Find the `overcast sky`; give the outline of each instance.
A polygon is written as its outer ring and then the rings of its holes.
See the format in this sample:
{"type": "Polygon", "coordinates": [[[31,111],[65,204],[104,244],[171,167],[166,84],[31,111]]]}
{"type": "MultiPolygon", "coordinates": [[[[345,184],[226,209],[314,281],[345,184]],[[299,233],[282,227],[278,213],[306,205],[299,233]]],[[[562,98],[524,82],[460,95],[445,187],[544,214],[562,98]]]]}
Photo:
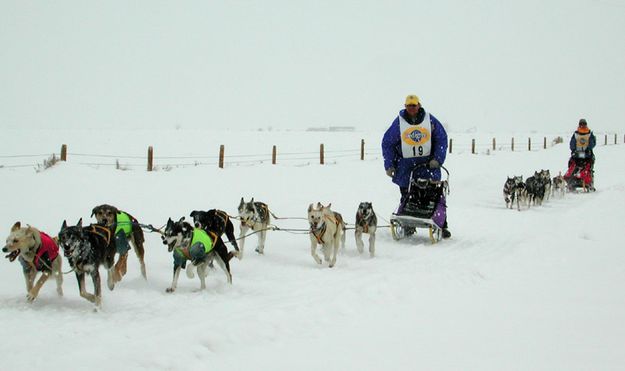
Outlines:
{"type": "Polygon", "coordinates": [[[476,0],[400,1],[275,1],[46,1],[0,0],[0,127],[5,127],[223,128],[246,128],[303,129],[313,126],[339,125],[384,130],[399,112],[406,94],[419,94],[424,106],[454,131],[471,130],[574,130],[578,119],[585,116],[595,131],[622,131],[625,96],[625,0],[537,0],[515,1],[476,0]]]}

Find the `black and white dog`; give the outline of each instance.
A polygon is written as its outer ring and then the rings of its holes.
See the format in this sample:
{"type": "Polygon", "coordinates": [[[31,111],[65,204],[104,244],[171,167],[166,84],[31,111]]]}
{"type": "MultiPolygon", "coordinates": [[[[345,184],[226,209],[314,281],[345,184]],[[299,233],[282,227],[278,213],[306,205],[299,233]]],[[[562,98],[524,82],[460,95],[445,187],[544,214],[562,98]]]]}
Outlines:
{"type": "Polygon", "coordinates": [[[355,236],[357,248],[359,253],[362,254],[364,250],[364,244],[362,238],[362,234],[365,233],[369,234],[369,249],[370,257],[375,257],[375,235],[377,227],[377,217],[370,202],[361,202],[358,207],[356,215],[355,230],[355,236]]]}
{"type": "Polygon", "coordinates": [[[514,177],[507,177],[507,179],[503,187],[503,194],[506,205],[506,208],[512,208],[514,202],[515,194],[516,183],[514,177]]]}
{"type": "Polygon", "coordinates": [[[258,234],[258,245],[255,251],[261,255],[264,253],[264,249],[267,231],[270,223],[270,213],[267,204],[260,202],[255,202],[253,197],[249,202],[245,202],[243,198],[241,198],[238,208],[238,212],[240,220],[240,236],[241,244],[239,253],[241,259],[243,254],[246,234],[249,228],[258,234]]]}
{"type": "Polygon", "coordinates": [[[532,203],[535,205],[542,205],[545,193],[545,184],[542,176],[539,171],[535,171],[533,176],[527,178],[526,182],[526,186],[528,198],[527,203],[529,208],[532,203]]]}
{"type": "Polygon", "coordinates": [[[190,215],[193,219],[195,227],[203,229],[208,232],[212,232],[221,237],[225,233],[229,241],[237,252],[237,257],[239,257],[239,248],[234,235],[234,226],[228,214],[224,211],[216,209],[212,209],[207,211],[201,211],[195,210],[190,213],[190,215]]]}
{"type": "Polygon", "coordinates": [[[526,194],[526,183],[523,182],[523,176],[514,176],[512,177],[508,177],[504,184],[503,191],[504,199],[506,203],[506,207],[512,209],[516,200],[517,208],[520,212],[520,205],[525,202],[526,194]]]}
{"type": "Polygon", "coordinates": [[[546,169],[548,170],[541,169],[539,173],[540,179],[541,179],[544,186],[544,199],[548,201],[552,192],[552,180],[550,174],[550,170],[546,169]]]}
{"type": "Polygon", "coordinates": [[[82,222],[82,218],[75,226],[68,226],[66,221],[63,222],[61,229],[58,235],[59,244],[76,275],[80,296],[93,303],[99,307],[101,303],[101,281],[99,271],[99,266],[104,265],[107,270],[107,284],[110,290],[114,289],[115,282],[113,278],[114,272],[114,259],[116,251],[113,239],[113,233],[111,228],[98,224],[93,224],[83,227],[82,222]],[[85,273],[91,276],[94,288],[94,294],[88,293],[85,286],[85,273]]]}
{"type": "Polygon", "coordinates": [[[206,233],[202,228],[195,228],[190,224],[184,221],[184,216],[179,221],[175,222],[169,217],[166,227],[161,236],[163,244],[168,245],[168,251],[173,253],[174,257],[173,278],[171,286],[165,290],[170,293],[176,291],[179,275],[181,269],[186,269],[188,278],[194,278],[193,268],[197,266],[198,276],[201,282],[201,289],[206,289],[205,278],[208,273],[208,267],[214,260],[224,272],[228,283],[232,284],[232,277],[229,262],[234,255],[234,252],[228,252],[226,247],[220,237],[215,234],[208,235],[212,242],[212,249],[200,259],[196,259],[190,252],[191,245],[195,234],[199,231],[206,233]],[[190,261],[190,266],[187,266],[187,261],[190,261]]]}

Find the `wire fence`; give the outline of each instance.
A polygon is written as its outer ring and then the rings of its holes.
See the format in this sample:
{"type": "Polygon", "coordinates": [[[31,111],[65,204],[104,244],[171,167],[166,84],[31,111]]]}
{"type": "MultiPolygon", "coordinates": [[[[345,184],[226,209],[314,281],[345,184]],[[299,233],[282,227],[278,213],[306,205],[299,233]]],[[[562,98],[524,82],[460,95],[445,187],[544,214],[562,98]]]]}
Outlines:
{"type": "MultiPolygon", "coordinates": [[[[0,155],[0,169],[31,168],[40,171],[52,166],[59,161],[67,161],[75,164],[96,167],[110,167],[122,170],[168,171],[175,168],[198,167],[214,167],[255,166],[261,164],[278,164],[290,166],[307,166],[315,164],[329,164],[347,161],[374,161],[381,158],[381,150],[378,143],[374,146],[365,146],[365,140],[361,139],[360,148],[327,150],[322,143],[317,151],[287,152],[278,152],[275,145],[270,153],[228,153],[225,146],[221,145],[217,154],[213,155],[201,154],[189,154],[177,156],[155,156],[153,146],[148,147],[146,156],[115,154],[68,152],[68,146],[63,144],[59,153],[45,154],[16,154],[0,155]]],[[[476,139],[467,137],[457,139],[449,138],[448,149],[449,154],[489,154],[495,151],[538,151],[548,149],[559,144],[568,145],[568,140],[559,137],[549,138],[541,137],[476,139]]],[[[598,146],[625,144],[625,134],[620,141],[618,134],[601,134],[596,136],[598,146]]]]}

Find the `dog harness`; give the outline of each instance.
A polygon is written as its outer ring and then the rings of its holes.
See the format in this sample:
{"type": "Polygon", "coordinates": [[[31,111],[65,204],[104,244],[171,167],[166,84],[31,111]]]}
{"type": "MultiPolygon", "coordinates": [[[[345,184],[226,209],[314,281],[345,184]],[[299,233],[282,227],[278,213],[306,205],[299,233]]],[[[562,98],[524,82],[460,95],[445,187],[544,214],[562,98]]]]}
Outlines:
{"type": "Polygon", "coordinates": [[[189,260],[193,260],[189,252],[189,247],[194,245],[197,243],[202,243],[204,247],[206,254],[210,253],[213,249],[213,241],[211,237],[216,240],[216,235],[211,232],[210,235],[207,232],[200,228],[194,228],[192,237],[191,242],[187,247],[179,247],[174,250],[179,255],[184,257],[189,260]]]}
{"type": "Polygon", "coordinates": [[[368,233],[369,227],[368,221],[361,215],[363,214],[358,214],[360,215],[360,219],[358,225],[362,227],[363,229],[363,233],[368,233]]]}
{"type": "MultiPolygon", "coordinates": [[[[319,244],[323,244],[323,242],[322,238],[325,233],[327,227],[325,223],[323,223],[322,227],[318,229],[313,229],[311,225],[311,232],[316,239],[319,244]]],[[[329,215],[324,215],[324,219],[326,219],[334,223],[337,227],[338,232],[338,228],[343,221],[341,216],[339,214],[335,213],[334,213],[334,217],[333,217],[329,215]]]]}
{"type": "Polygon", "coordinates": [[[119,231],[123,231],[128,237],[131,233],[132,229],[132,221],[128,214],[124,212],[121,211],[117,213],[116,220],[116,228],[115,233],[116,235],[119,231]]]}
{"type": "Polygon", "coordinates": [[[45,232],[40,232],[41,245],[37,251],[35,257],[33,261],[34,266],[38,271],[42,271],[51,268],[44,266],[41,259],[46,255],[50,262],[54,261],[59,254],[59,250],[58,246],[51,237],[44,233],[45,232]]]}
{"type": "Polygon", "coordinates": [[[94,234],[100,237],[105,241],[106,241],[106,246],[110,244],[111,233],[110,229],[104,226],[95,224],[91,224],[90,226],[83,228],[86,232],[94,234]]]}

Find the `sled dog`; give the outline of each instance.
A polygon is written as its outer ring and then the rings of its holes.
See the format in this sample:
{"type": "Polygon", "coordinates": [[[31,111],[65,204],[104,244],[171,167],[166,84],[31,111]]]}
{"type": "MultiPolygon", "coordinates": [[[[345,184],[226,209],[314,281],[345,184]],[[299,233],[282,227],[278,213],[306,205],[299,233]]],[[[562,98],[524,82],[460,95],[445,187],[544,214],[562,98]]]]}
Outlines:
{"type": "Polygon", "coordinates": [[[317,264],[323,264],[321,259],[316,252],[317,245],[320,245],[324,256],[324,260],[329,263],[329,267],[333,267],[336,262],[336,257],[340,247],[344,248],[345,242],[345,225],[342,216],[338,213],[331,210],[331,204],[324,206],[319,202],[315,208],[311,203],[308,209],[308,219],[310,226],[310,230],[309,234],[311,245],[311,254],[317,264]]]}
{"type": "Polygon", "coordinates": [[[552,181],[550,173],[550,170],[546,169],[548,170],[541,169],[539,173],[540,179],[541,179],[544,186],[544,198],[548,201],[552,192],[552,181]]]}
{"type": "Polygon", "coordinates": [[[147,278],[144,257],[145,252],[144,247],[144,234],[136,218],[114,206],[103,204],[93,208],[91,216],[95,216],[98,223],[109,227],[113,227],[113,234],[112,238],[119,255],[117,262],[115,264],[115,274],[113,277],[115,282],[120,281],[127,271],[127,263],[128,253],[127,248],[121,245],[126,245],[130,242],[140,262],[141,273],[144,278],[147,278]],[[120,219],[122,215],[126,215],[129,221],[123,221],[120,219]],[[120,242],[120,237],[124,237],[120,242]]]}
{"type": "Polygon", "coordinates": [[[558,176],[554,177],[552,183],[553,183],[552,194],[552,195],[556,195],[556,193],[559,197],[563,197],[567,188],[568,188],[566,181],[562,175],[560,171],[558,175],[558,176]]]}
{"type": "Polygon", "coordinates": [[[81,218],[75,226],[68,226],[66,221],[63,221],[58,237],[59,243],[76,276],[80,296],[93,303],[97,306],[101,306],[101,280],[99,272],[99,266],[104,265],[107,270],[107,285],[110,290],[114,289],[115,283],[114,276],[115,272],[114,261],[116,250],[113,239],[113,233],[112,228],[98,224],[93,224],[83,227],[81,218]],[[86,288],[85,279],[86,274],[90,275],[93,285],[93,294],[87,292],[86,288]]]}
{"type": "Polygon", "coordinates": [[[526,194],[526,186],[524,182],[522,176],[515,176],[511,177],[508,177],[504,184],[503,191],[504,199],[506,203],[506,207],[512,209],[516,200],[517,210],[521,211],[520,210],[520,204],[525,202],[526,194]]]}
{"type": "Polygon", "coordinates": [[[212,232],[221,237],[225,233],[229,241],[237,252],[237,257],[239,249],[234,233],[234,226],[228,214],[225,211],[214,209],[206,211],[200,211],[196,210],[192,211],[190,215],[193,219],[195,227],[203,229],[208,232],[212,232]]]}
{"type": "Polygon", "coordinates": [[[504,182],[503,193],[504,199],[506,204],[506,208],[508,208],[512,209],[515,197],[515,193],[516,183],[514,177],[507,177],[507,179],[505,183],[504,182]]]}
{"type": "Polygon", "coordinates": [[[545,190],[545,185],[543,181],[542,177],[538,171],[535,171],[534,175],[527,178],[526,183],[526,188],[528,197],[527,202],[529,208],[532,203],[535,205],[541,205],[544,198],[545,190]]]}
{"type": "Polygon", "coordinates": [[[245,237],[246,233],[250,229],[258,234],[258,245],[255,251],[259,254],[264,254],[264,250],[267,231],[270,223],[270,215],[268,205],[262,202],[255,202],[253,197],[249,202],[245,202],[243,198],[241,198],[238,208],[238,212],[240,220],[240,249],[239,254],[241,259],[244,251],[245,237]]]}
{"type": "Polygon", "coordinates": [[[11,261],[19,258],[26,284],[27,300],[31,302],[36,299],[41,288],[51,275],[55,276],[57,288],[56,291],[59,296],[63,295],[62,285],[63,281],[62,272],[62,259],[60,255],[58,246],[54,240],[46,234],[31,226],[21,228],[21,224],[18,220],[12,227],[9,235],[6,240],[6,244],[2,250],[5,253],[10,253],[6,257],[11,261]],[[41,272],[41,275],[35,284],[35,279],[38,272],[41,272]]]}
{"type": "Polygon", "coordinates": [[[362,234],[365,233],[369,234],[369,251],[370,257],[375,257],[375,235],[377,227],[377,217],[370,202],[361,202],[358,207],[356,215],[355,230],[355,236],[357,248],[359,253],[362,254],[364,249],[364,244],[362,238],[362,234]]]}
{"type": "Polygon", "coordinates": [[[170,293],[176,291],[179,275],[181,269],[186,269],[188,278],[193,278],[194,275],[193,270],[197,268],[198,277],[201,283],[201,289],[206,289],[205,279],[208,274],[208,267],[214,260],[224,272],[228,283],[232,284],[232,277],[229,262],[235,254],[234,252],[228,252],[226,247],[220,237],[215,234],[208,233],[213,245],[211,250],[199,259],[194,258],[190,252],[191,244],[197,230],[207,233],[202,228],[195,228],[182,218],[176,222],[169,218],[164,231],[161,236],[163,244],[168,245],[168,252],[172,252],[174,256],[173,278],[171,286],[165,290],[170,293]],[[190,261],[188,266],[186,261],[190,261]]]}

